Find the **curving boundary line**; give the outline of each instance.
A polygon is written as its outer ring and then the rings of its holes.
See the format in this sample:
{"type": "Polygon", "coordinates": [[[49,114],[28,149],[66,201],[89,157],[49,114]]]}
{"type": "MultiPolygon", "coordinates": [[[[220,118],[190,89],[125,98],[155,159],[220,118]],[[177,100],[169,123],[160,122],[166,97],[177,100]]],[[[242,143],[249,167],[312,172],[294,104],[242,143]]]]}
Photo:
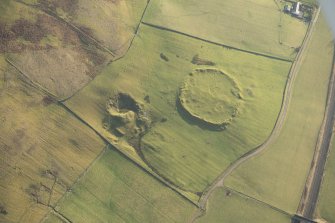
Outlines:
{"type": "Polygon", "coordinates": [[[320,7],[318,7],[309,26],[301,47],[301,49],[298,53],[296,58],[293,63],[290,70],[284,92],[283,99],[280,112],[278,116],[274,127],[270,135],[265,142],[257,147],[241,156],[240,158],[235,161],[223,172],[219,175],[216,179],[203,193],[199,200],[199,208],[195,214],[191,218],[191,222],[195,222],[195,220],[205,214],[207,203],[211,195],[214,191],[216,189],[223,186],[225,178],[230,175],[236,168],[247,161],[251,158],[259,154],[265,150],[278,136],[283,126],[284,122],[286,118],[288,109],[292,94],[293,84],[298,72],[306,51],[307,46],[310,40],[317,20],[318,20],[320,13],[320,7]]]}

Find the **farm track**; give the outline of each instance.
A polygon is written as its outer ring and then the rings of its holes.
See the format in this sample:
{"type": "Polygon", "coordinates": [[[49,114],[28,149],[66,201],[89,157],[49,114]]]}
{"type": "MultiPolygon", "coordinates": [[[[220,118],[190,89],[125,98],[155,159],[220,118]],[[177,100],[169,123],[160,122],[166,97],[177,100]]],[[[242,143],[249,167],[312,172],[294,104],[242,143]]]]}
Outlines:
{"type": "Polygon", "coordinates": [[[229,176],[236,168],[247,161],[251,158],[256,156],[265,150],[278,136],[283,126],[284,122],[286,118],[289,105],[292,94],[293,85],[301,64],[303,60],[306,49],[310,40],[317,20],[320,14],[320,8],[318,8],[309,26],[301,47],[301,49],[291,67],[288,77],[284,93],[280,112],[274,127],[270,135],[264,143],[252,150],[248,152],[235,161],[223,172],[219,175],[216,179],[204,192],[199,201],[199,208],[197,212],[191,217],[191,222],[195,222],[195,220],[205,214],[207,203],[210,197],[214,190],[220,187],[223,187],[225,178],[229,176]]]}
{"type": "Polygon", "coordinates": [[[293,60],[285,58],[279,57],[272,55],[265,54],[258,52],[247,50],[231,46],[223,44],[209,40],[192,35],[179,31],[161,26],[146,22],[142,21],[141,23],[152,28],[153,28],[174,33],[181,35],[198,40],[211,44],[223,47],[229,49],[236,50],[242,52],[251,54],[277,60],[288,62],[293,62],[293,60]]]}
{"type": "Polygon", "coordinates": [[[332,136],[335,116],[335,53],[334,51],[333,59],[332,72],[328,90],[328,94],[327,105],[323,123],[321,128],[315,150],[314,156],[311,165],[310,171],[306,181],[305,189],[304,189],[297,213],[308,219],[313,219],[318,200],[319,193],[321,187],[326,163],[330,147],[330,144],[332,136]]]}

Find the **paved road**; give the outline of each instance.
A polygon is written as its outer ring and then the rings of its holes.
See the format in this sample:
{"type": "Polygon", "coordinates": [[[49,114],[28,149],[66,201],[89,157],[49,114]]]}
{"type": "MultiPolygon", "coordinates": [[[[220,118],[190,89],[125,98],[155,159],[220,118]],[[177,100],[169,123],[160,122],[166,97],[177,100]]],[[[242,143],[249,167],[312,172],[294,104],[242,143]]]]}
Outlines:
{"type": "Polygon", "coordinates": [[[335,56],[334,58],[332,74],[329,86],[327,107],[326,110],[324,121],[319,137],[311,167],[311,168],[304,192],[301,200],[299,210],[298,208],[298,213],[305,217],[309,219],[313,219],[314,214],[316,207],[319,193],[323,177],[324,170],[329,150],[332,133],[334,124],[335,104],[335,84],[334,80],[335,76],[335,56]]]}
{"type": "Polygon", "coordinates": [[[202,196],[199,201],[199,211],[192,216],[191,222],[194,222],[197,218],[203,214],[203,212],[206,208],[207,202],[210,196],[217,187],[222,187],[225,179],[228,176],[239,166],[246,161],[264,151],[277,137],[282,128],[284,122],[286,118],[289,103],[291,98],[292,92],[293,84],[298,72],[302,62],[307,46],[309,42],[314,29],[315,25],[320,13],[320,8],[318,8],[315,14],[313,19],[310,24],[304,40],[300,50],[293,64],[289,73],[282,104],[281,109],[274,128],[271,134],[265,142],[261,145],[245,154],[229,166],[204,192],[202,196]]]}

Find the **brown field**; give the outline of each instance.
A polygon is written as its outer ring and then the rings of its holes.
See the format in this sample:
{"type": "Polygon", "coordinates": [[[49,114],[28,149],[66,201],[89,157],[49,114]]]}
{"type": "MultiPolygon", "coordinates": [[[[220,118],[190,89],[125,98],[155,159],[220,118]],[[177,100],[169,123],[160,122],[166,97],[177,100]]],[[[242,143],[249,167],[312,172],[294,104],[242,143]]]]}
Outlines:
{"type": "Polygon", "coordinates": [[[15,222],[39,222],[43,216],[47,213],[70,187],[77,178],[99,154],[105,145],[95,134],[95,133],[71,115],[51,98],[41,93],[20,80],[21,76],[14,68],[5,63],[4,57],[0,57],[0,126],[0,204],[3,211],[0,215],[0,222],[10,223],[15,222]]]}
{"type": "Polygon", "coordinates": [[[11,62],[16,66],[31,80],[59,99],[63,99],[68,97],[84,86],[94,78],[102,65],[110,61],[111,55],[100,49],[96,44],[68,25],[47,14],[19,3],[11,2],[12,7],[5,7],[1,10],[6,12],[1,16],[0,31],[0,53],[7,53],[11,62]],[[19,11],[24,9],[26,11],[15,20],[11,21],[11,12],[19,11]]]}
{"type": "Polygon", "coordinates": [[[134,36],[134,34],[147,2],[146,0],[130,0],[126,1],[118,0],[74,0],[70,1],[62,0],[22,0],[26,3],[34,5],[49,13],[53,14],[75,26],[85,34],[95,39],[100,44],[112,51],[115,56],[122,56],[127,50],[134,36]]]}

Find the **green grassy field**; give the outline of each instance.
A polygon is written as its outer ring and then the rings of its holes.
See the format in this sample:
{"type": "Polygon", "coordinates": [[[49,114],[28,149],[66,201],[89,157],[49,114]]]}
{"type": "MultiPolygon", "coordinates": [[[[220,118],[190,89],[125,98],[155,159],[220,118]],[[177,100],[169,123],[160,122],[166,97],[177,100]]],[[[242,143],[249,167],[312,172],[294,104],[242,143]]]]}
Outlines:
{"type": "Polygon", "coordinates": [[[334,223],[335,221],[335,214],[334,216],[335,208],[335,196],[333,192],[335,185],[335,170],[334,172],[335,166],[335,138],[333,137],[330,150],[330,154],[329,154],[326,166],[325,171],[324,177],[319,197],[317,211],[317,215],[321,218],[325,219],[328,223],[334,223]]]}
{"type": "MultiPolygon", "coordinates": [[[[88,223],[99,222],[136,222],[140,223],[144,222],[148,223],[183,222],[187,221],[196,208],[193,204],[143,171],[114,149],[108,149],[102,156],[88,171],[78,182],[71,191],[62,200],[56,209],[73,222],[84,222],[88,223]]],[[[54,223],[59,221],[55,215],[51,215],[50,218],[46,218],[45,223],[54,223]]]]}
{"type": "Polygon", "coordinates": [[[54,205],[76,179],[97,156],[102,151],[104,144],[95,133],[71,115],[64,109],[55,104],[53,100],[20,81],[17,72],[5,62],[2,55],[0,61],[0,140],[0,206],[7,214],[0,213],[0,222],[12,223],[17,222],[39,222],[49,209],[47,205],[54,205]]]}
{"type": "Polygon", "coordinates": [[[145,166],[141,158],[125,139],[116,137],[103,127],[103,121],[107,116],[106,106],[109,96],[119,92],[124,92],[133,96],[151,115],[153,123],[150,129],[141,140],[141,151],[147,162],[159,173],[177,186],[189,191],[197,192],[201,191],[225,168],[238,157],[260,144],[268,137],[275,123],[282,100],[283,91],[291,63],[266,58],[223,48],[176,34],[159,30],[143,25],[129,52],[125,57],[109,66],[89,85],[65,103],[72,110],[96,129],[123,152],[141,165],[145,166]],[[186,77],[197,68],[208,68],[209,66],[197,65],[192,63],[192,59],[196,55],[217,64],[210,67],[224,71],[232,77],[240,87],[244,105],[225,131],[213,131],[205,126],[194,122],[176,106],[178,92],[186,77]]]}
{"type": "Polygon", "coordinates": [[[290,223],[291,219],[289,215],[280,212],[271,208],[270,207],[244,196],[225,188],[219,188],[211,195],[212,197],[208,206],[206,214],[201,217],[194,222],[199,223],[212,223],[216,222],[239,223],[257,223],[261,222],[282,223],[290,223]]]}
{"type": "Polygon", "coordinates": [[[284,5],[273,0],[247,0],[249,1],[240,0],[220,1],[222,0],[200,1],[193,0],[181,1],[176,1],[154,0],[150,2],[148,10],[143,21],[199,37],[205,39],[241,49],[248,50],[284,58],[292,59],[296,56],[295,48],[300,47],[307,28],[307,24],[282,12],[284,5]]]}
{"type": "Polygon", "coordinates": [[[325,110],[329,78],[331,71],[333,51],[333,46],[331,34],[322,16],[318,21],[307,52],[306,53],[302,66],[295,81],[293,93],[285,123],[278,138],[269,147],[265,152],[249,161],[238,168],[226,181],[226,185],[291,213],[295,213],[299,203],[314,152],[315,147],[325,110]]]}

